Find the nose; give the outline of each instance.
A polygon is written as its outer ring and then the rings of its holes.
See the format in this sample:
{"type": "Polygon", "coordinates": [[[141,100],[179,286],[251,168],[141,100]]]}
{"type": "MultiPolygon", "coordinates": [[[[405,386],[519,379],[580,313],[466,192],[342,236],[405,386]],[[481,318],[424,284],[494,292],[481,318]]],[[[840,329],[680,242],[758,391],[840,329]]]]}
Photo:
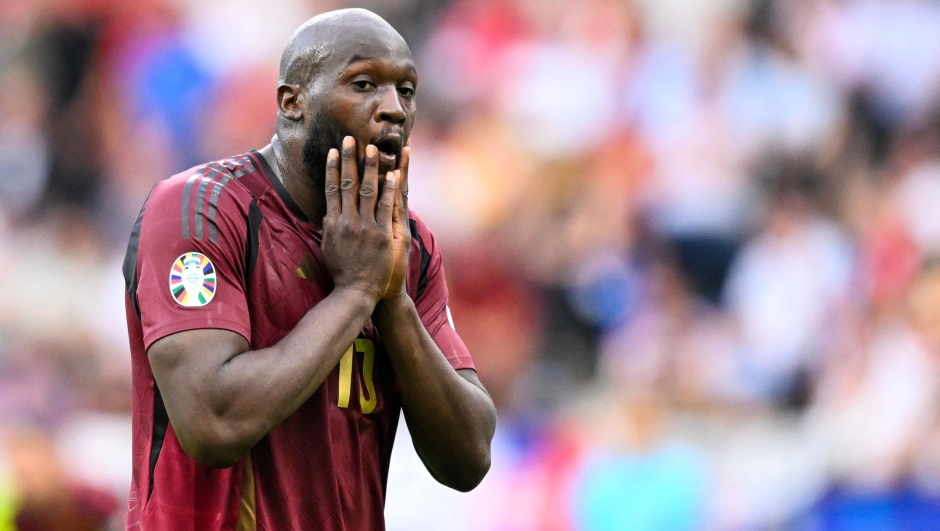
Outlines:
{"type": "Polygon", "coordinates": [[[406,118],[406,113],[401,103],[396,87],[383,87],[380,93],[380,99],[378,107],[376,111],[376,121],[381,122],[389,122],[393,124],[401,124],[405,122],[406,118]]]}

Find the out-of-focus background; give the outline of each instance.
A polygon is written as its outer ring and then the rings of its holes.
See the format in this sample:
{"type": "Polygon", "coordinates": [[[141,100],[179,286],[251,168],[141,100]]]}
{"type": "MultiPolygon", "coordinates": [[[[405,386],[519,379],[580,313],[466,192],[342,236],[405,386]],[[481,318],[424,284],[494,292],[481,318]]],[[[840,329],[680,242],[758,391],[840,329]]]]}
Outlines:
{"type": "Polygon", "coordinates": [[[6,273],[0,291],[0,531],[122,529],[130,471],[130,366],[120,265],[134,217],[153,183],[190,166],[265,145],[273,133],[278,56],[293,30],[310,15],[356,4],[380,12],[409,40],[419,68],[419,116],[413,139],[412,204],[435,232],[445,258],[454,318],[500,411],[491,470],[478,489],[464,496],[435,485],[401,433],[393,460],[386,513],[391,531],[828,530],[940,530],[940,1],[924,0],[394,0],[352,3],[335,0],[1,0],[0,5],[0,269],[6,273]]]}

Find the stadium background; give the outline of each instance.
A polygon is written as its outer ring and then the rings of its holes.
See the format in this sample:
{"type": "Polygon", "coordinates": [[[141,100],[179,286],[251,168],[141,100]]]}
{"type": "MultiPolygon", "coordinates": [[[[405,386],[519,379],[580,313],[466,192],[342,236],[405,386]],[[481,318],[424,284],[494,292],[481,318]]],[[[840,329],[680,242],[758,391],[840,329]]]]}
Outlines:
{"type": "Polygon", "coordinates": [[[152,183],[195,164],[265,145],[273,132],[277,58],[290,33],[305,19],[324,10],[359,4],[385,16],[412,44],[420,75],[418,124],[413,136],[412,204],[435,231],[444,253],[456,322],[501,413],[490,474],[477,490],[464,496],[434,485],[402,434],[393,460],[387,508],[389,530],[520,531],[843,529],[849,530],[940,529],[940,264],[940,93],[940,2],[924,0],[393,0],[354,4],[336,0],[3,0],[0,4],[0,318],[0,530],[71,529],[120,528],[130,478],[129,362],[120,267],[130,227],[152,183]]]}

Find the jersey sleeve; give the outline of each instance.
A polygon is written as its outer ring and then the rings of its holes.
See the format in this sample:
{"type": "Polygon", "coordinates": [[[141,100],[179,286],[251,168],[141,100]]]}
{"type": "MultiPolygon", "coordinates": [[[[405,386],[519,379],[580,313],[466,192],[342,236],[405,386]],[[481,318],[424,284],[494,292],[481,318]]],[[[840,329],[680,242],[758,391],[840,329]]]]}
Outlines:
{"type": "Polygon", "coordinates": [[[411,211],[411,230],[413,243],[409,257],[411,271],[415,273],[409,279],[412,284],[416,309],[427,331],[454,369],[475,369],[473,361],[464,343],[456,331],[448,303],[448,292],[441,253],[435,242],[432,234],[419,218],[411,211]]]}
{"type": "Polygon", "coordinates": [[[136,302],[142,326],[145,350],[161,338],[181,331],[206,328],[230,330],[243,336],[250,342],[250,323],[245,285],[248,200],[237,196],[226,173],[197,171],[188,175],[179,175],[157,184],[144,208],[137,245],[137,271],[136,302]]]}

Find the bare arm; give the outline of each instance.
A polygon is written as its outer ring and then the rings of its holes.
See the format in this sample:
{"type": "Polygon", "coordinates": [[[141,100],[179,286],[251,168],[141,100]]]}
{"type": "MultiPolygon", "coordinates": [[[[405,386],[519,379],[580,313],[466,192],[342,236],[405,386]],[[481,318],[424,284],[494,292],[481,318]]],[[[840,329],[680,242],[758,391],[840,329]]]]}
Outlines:
{"type": "Polygon", "coordinates": [[[355,143],[348,137],[343,146],[341,178],[338,152],[331,150],[327,164],[327,213],[323,223],[323,257],[336,286],[332,293],[306,313],[294,329],[278,343],[268,348],[252,351],[244,337],[228,330],[202,329],[177,333],[158,340],[148,349],[148,356],[170,420],[181,446],[191,457],[208,466],[223,467],[232,465],[261,438],[290,415],[316,391],[361,330],[389,282],[393,265],[391,223],[396,179],[387,179],[378,200],[377,152],[374,146],[367,147],[365,176],[360,186],[355,160],[355,143]]]}
{"type": "Polygon", "coordinates": [[[417,452],[433,477],[443,484],[460,491],[469,491],[480,483],[490,467],[490,444],[496,427],[496,412],[494,404],[480,382],[475,371],[469,369],[457,371],[452,367],[427,331],[419,316],[414,303],[404,290],[410,237],[407,210],[407,176],[410,157],[410,146],[403,150],[401,169],[397,171],[401,191],[397,198],[393,220],[395,267],[388,289],[373,314],[373,321],[389,354],[401,392],[403,409],[417,452]]]}
{"type": "Polygon", "coordinates": [[[202,464],[217,467],[231,466],[260,439],[302,405],[318,388],[356,337],[367,319],[374,303],[361,290],[336,290],[308,312],[291,332],[271,348],[251,351],[247,342],[241,335],[222,329],[201,329],[182,332],[157,340],[147,352],[152,369],[178,440],[185,452],[202,464]]]}
{"type": "Polygon", "coordinates": [[[496,411],[493,403],[477,377],[476,372],[470,369],[455,371],[427,332],[410,298],[406,296],[381,301],[373,317],[391,360],[401,392],[403,411],[417,451],[428,470],[439,482],[460,491],[469,491],[480,483],[490,467],[490,444],[496,427],[496,411]]]}

